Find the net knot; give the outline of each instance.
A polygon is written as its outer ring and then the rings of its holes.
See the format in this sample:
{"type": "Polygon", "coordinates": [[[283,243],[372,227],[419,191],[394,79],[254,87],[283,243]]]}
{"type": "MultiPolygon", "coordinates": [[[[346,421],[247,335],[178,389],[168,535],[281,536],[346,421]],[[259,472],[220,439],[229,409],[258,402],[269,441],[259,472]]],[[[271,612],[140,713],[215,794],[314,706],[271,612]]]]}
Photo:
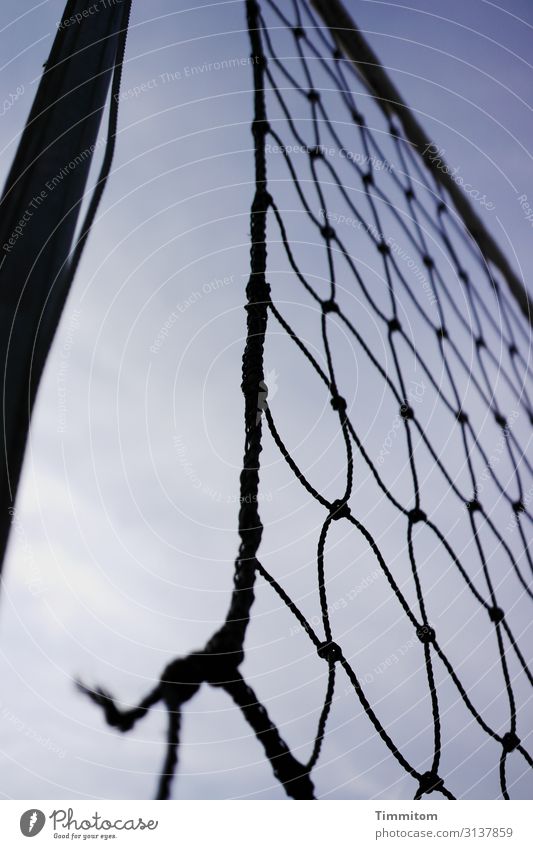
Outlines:
{"type": "Polygon", "coordinates": [[[248,306],[253,307],[255,303],[258,303],[270,301],[271,290],[270,286],[264,279],[262,280],[259,279],[253,282],[253,303],[248,306]]]}
{"type": "Polygon", "coordinates": [[[312,159],[318,159],[323,157],[323,152],[320,146],[313,146],[308,148],[308,152],[309,154],[312,159]]]}
{"type": "Polygon", "coordinates": [[[405,421],[414,419],[414,410],[407,403],[403,403],[400,407],[400,414],[405,421]]]}
{"type": "Polygon", "coordinates": [[[372,185],[374,184],[374,180],[373,175],[371,171],[365,173],[362,177],[363,183],[367,186],[372,185]]]}
{"type": "Polygon", "coordinates": [[[300,26],[294,26],[292,32],[293,32],[293,36],[297,39],[303,38],[305,34],[304,29],[300,26]]]}
{"type": "Polygon", "coordinates": [[[238,674],[237,670],[239,665],[243,659],[243,650],[225,651],[216,650],[202,655],[202,666],[206,682],[213,686],[222,686],[229,681],[235,680],[238,674]]]}
{"type": "Polygon", "coordinates": [[[473,499],[466,503],[467,510],[472,513],[479,511],[482,511],[482,506],[480,502],[476,499],[473,499]]]}
{"type": "Polygon", "coordinates": [[[322,301],[322,310],[325,315],[332,312],[339,313],[339,308],[337,303],[333,299],[322,301]]]}
{"type": "Polygon", "coordinates": [[[381,254],[385,255],[389,255],[390,253],[390,248],[388,244],[384,241],[382,239],[377,245],[377,249],[381,254]]]}
{"type": "Polygon", "coordinates": [[[405,191],[405,195],[408,200],[412,200],[416,197],[415,196],[413,189],[409,187],[405,191]]]}
{"type": "Polygon", "coordinates": [[[362,114],[355,109],[351,109],[351,116],[353,121],[361,126],[364,122],[364,118],[362,114]]]}
{"type": "MultiPolygon", "coordinates": [[[[265,55],[259,55],[251,54],[252,63],[255,63],[255,65],[263,69],[267,69],[268,61],[265,55]]],[[[256,3],[258,14],[261,11],[257,3],[256,3]]]]}
{"type": "Polygon", "coordinates": [[[503,429],[507,429],[507,421],[505,417],[501,414],[499,413],[495,413],[495,420],[498,425],[503,429]]]}
{"type": "Polygon", "coordinates": [[[392,317],[388,322],[389,331],[392,333],[397,331],[401,331],[401,325],[399,321],[396,317],[392,317]]]}
{"type": "Polygon", "coordinates": [[[479,350],[486,347],[483,337],[479,337],[475,339],[476,348],[479,350]]]}
{"type": "Polygon", "coordinates": [[[263,212],[267,210],[273,202],[273,198],[266,188],[264,187],[258,187],[255,195],[253,209],[254,212],[263,212]]]}
{"type": "Polygon", "coordinates": [[[503,748],[506,753],[510,753],[516,749],[520,744],[520,740],[517,735],[513,732],[507,732],[502,739],[502,744],[503,748]]]}
{"type": "Polygon", "coordinates": [[[326,660],[330,663],[333,663],[339,660],[342,656],[342,652],[338,644],[332,641],[327,641],[320,644],[317,648],[318,656],[322,659],[326,660]]]}
{"type": "Polygon", "coordinates": [[[427,517],[426,513],[419,508],[414,508],[408,513],[410,521],[414,524],[421,522],[426,521],[427,517]]]}
{"type": "Polygon", "coordinates": [[[517,514],[524,512],[525,508],[524,503],[520,500],[516,500],[518,501],[513,502],[512,507],[514,512],[517,514]]]}
{"type": "Polygon", "coordinates": [[[440,214],[445,213],[447,209],[446,203],[442,201],[438,203],[437,208],[437,212],[440,214]]]}
{"type": "Polygon", "coordinates": [[[456,417],[457,421],[462,424],[467,424],[468,422],[468,416],[462,409],[458,411],[457,410],[456,417]]]}
{"type": "Polygon", "coordinates": [[[518,354],[518,350],[515,344],[511,344],[509,347],[509,352],[510,356],[514,356],[518,354]]]}
{"type": "Polygon", "coordinates": [[[459,270],[457,275],[458,277],[463,283],[467,284],[471,283],[467,273],[463,270],[459,270]]]}
{"type": "Polygon", "coordinates": [[[344,501],[340,499],[333,501],[330,508],[330,515],[333,520],[338,520],[344,518],[350,518],[350,510],[348,504],[344,501]]]}
{"type": "Polygon", "coordinates": [[[438,338],[443,340],[448,338],[448,333],[446,328],[442,326],[438,328],[437,328],[436,332],[438,338]]]}
{"type": "Polygon", "coordinates": [[[343,58],[343,54],[341,50],[337,47],[333,50],[332,55],[335,60],[339,60],[343,58]]]}
{"type": "Polygon", "coordinates": [[[324,239],[328,239],[329,240],[334,238],[335,236],[335,232],[333,228],[329,225],[325,224],[327,225],[322,226],[320,232],[324,239]]]}
{"type": "Polygon", "coordinates": [[[345,413],[347,408],[347,403],[344,397],[338,395],[334,395],[330,402],[333,410],[337,411],[341,413],[345,413]]]}
{"type": "Polygon", "coordinates": [[[419,626],[416,630],[416,635],[420,641],[423,645],[434,643],[436,636],[435,631],[430,625],[424,624],[426,625],[419,626]]]}
{"type": "Polygon", "coordinates": [[[422,775],[419,780],[419,789],[418,793],[421,795],[425,794],[429,794],[436,791],[442,791],[444,784],[443,779],[435,772],[428,771],[422,775]]]}
{"type": "Polygon", "coordinates": [[[399,128],[393,123],[390,123],[389,128],[389,134],[395,137],[398,137],[400,134],[399,128]]]}
{"type": "Polygon", "coordinates": [[[164,671],[160,683],[161,694],[167,706],[173,709],[192,698],[196,693],[205,679],[205,673],[201,657],[193,653],[186,657],[177,659],[168,665],[164,671]]]}
{"type": "Polygon", "coordinates": [[[251,127],[253,135],[261,137],[267,135],[270,131],[270,126],[269,122],[265,119],[255,119],[252,123],[251,127]]]}
{"type": "Polygon", "coordinates": [[[307,97],[310,103],[315,103],[319,102],[320,98],[320,96],[319,92],[315,89],[310,89],[307,93],[307,97]]]}
{"type": "Polygon", "coordinates": [[[423,260],[423,264],[429,269],[433,269],[435,264],[434,265],[434,261],[431,256],[427,255],[424,255],[423,260]]]}
{"type": "Polygon", "coordinates": [[[501,622],[504,618],[504,612],[499,606],[494,606],[489,609],[489,617],[492,622],[496,624],[501,622]]]}

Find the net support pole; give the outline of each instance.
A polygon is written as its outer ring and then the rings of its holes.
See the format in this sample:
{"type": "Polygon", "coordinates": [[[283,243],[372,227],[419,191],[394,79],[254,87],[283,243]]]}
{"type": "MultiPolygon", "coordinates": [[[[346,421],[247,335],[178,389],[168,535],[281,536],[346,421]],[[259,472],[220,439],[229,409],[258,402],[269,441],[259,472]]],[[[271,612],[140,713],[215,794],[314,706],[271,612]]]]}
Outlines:
{"type": "Polygon", "coordinates": [[[79,214],[117,54],[120,34],[127,22],[128,3],[118,0],[68,0],[47,62],[0,201],[0,372],[2,426],[0,460],[0,571],[5,552],[33,406],[40,377],[67,297],[70,280],[67,270],[79,214]]]}
{"type": "Polygon", "coordinates": [[[378,104],[387,117],[396,115],[402,126],[405,137],[414,147],[436,180],[446,191],[459,215],[487,261],[491,262],[502,274],[511,293],[529,322],[533,325],[533,311],[531,299],[524,284],[515,272],[498,244],[487,229],[463,191],[454,180],[440,155],[438,159],[423,155],[426,150],[435,147],[401,95],[375,53],[340,0],[309,0],[327,26],[340,50],[354,65],[358,73],[364,80],[378,104]]]}

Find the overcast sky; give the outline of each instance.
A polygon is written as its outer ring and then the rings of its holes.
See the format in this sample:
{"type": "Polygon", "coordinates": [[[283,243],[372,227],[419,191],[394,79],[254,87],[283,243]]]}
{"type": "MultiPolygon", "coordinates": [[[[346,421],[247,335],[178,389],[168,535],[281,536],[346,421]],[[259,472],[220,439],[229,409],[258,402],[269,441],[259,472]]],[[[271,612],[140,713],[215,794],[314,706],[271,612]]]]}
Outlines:
{"type": "MultiPolygon", "coordinates": [[[[190,8],[181,0],[136,1],[126,53],[116,164],[67,305],[39,394],[0,597],[0,793],[6,798],[145,798],[153,795],[164,752],[165,713],[160,706],[125,737],[106,727],[98,710],[75,691],[74,678],[106,686],[124,703],[136,703],[151,687],[168,661],[203,645],[227,613],[237,546],[238,479],[243,447],[241,360],[245,334],[244,289],[249,269],[249,210],[254,188],[252,137],[252,68],[243,2],[233,0],[190,8]]],[[[491,205],[475,207],[529,285],[533,250],[525,203],[532,203],[531,10],[528,0],[458,2],[347,0],[348,8],[446,159],[491,205]]],[[[337,522],[328,541],[328,590],[336,636],[354,665],[384,726],[422,772],[431,762],[432,722],[421,648],[361,535],[337,522]]],[[[243,670],[300,760],[308,757],[326,684],[323,663],[271,590],[259,581],[243,670]]],[[[176,798],[281,798],[285,796],[242,718],[222,693],[204,688],[185,710],[176,798]]],[[[273,414],[287,444],[315,487],[332,500],[342,493],[345,460],[339,428],[323,387],[280,327],[271,322],[265,362],[273,414]]],[[[508,717],[493,627],[468,594],[444,550],[421,529],[417,543],[431,618],[476,703],[499,732],[507,731],[508,717]]],[[[270,438],[265,438],[260,509],[266,527],[260,557],[314,623],[319,613],[315,548],[325,512],[294,479],[270,438]]],[[[320,798],[411,798],[416,789],[377,736],[341,673],[315,784],[320,798]]],[[[2,100],[16,94],[0,121],[0,167],[5,178],[64,5],[60,0],[28,4],[4,0],[0,33],[2,100]]],[[[397,407],[353,339],[336,324],[331,338],[340,383],[370,456],[377,459],[390,436],[390,453],[381,455],[384,480],[403,504],[413,497],[404,439],[394,428],[397,407]]],[[[497,798],[499,748],[474,724],[440,666],[435,670],[442,699],[444,750],[442,772],[455,796],[497,798]]],[[[372,532],[411,603],[416,603],[403,523],[381,495],[360,455],[356,456],[352,511],[372,532]]],[[[461,441],[416,358],[402,350],[406,377],[417,411],[453,480],[465,489],[467,477],[461,441]]],[[[427,453],[418,445],[424,503],[481,586],[482,578],[464,507],[452,497],[427,453]]],[[[269,155],[270,190],[285,213],[301,266],[323,294],[328,273],[322,244],[305,221],[280,156],[269,155]]],[[[269,277],[278,303],[320,362],[324,363],[317,306],[296,283],[271,226],[269,277]]],[[[489,533],[482,537],[498,593],[526,658],[531,659],[531,603],[489,533]]],[[[388,373],[392,367],[386,336],[343,265],[338,297],[388,373]]],[[[516,481],[497,429],[458,369],[457,376],[486,450],[515,498],[516,481]]],[[[386,303],[379,262],[359,231],[344,224],[343,233],[377,301],[386,303]]],[[[526,573],[527,566],[511,514],[489,479],[484,481],[483,502],[526,573]]],[[[430,343],[407,298],[400,307],[420,357],[449,394],[437,344],[430,343]]],[[[522,447],[528,449],[531,428],[523,407],[492,368],[489,378],[522,447]]],[[[511,668],[519,709],[519,735],[525,742],[532,729],[531,693],[514,659],[511,668]]],[[[508,759],[511,797],[532,798],[533,778],[515,754],[508,759]]],[[[392,149],[379,113],[359,84],[358,105],[387,151],[392,149]]],[[[331,118],[362,156],[335,92],[325,92],[331,118]]],[[[272,33],[281,54],[298,74],[293,48],[282,31],[272,33]]],[[[456,320],[449,321],[475,377],[478,367],[456,320]]],[[[460,312],[473,321],[466,298],[446,269],[460,312]]],[[[348,209],[328,190],[329,211],[341,216],[348,209]]],[[[434,320],[434,307],[419,288],[416,297],[434,320]]],[[[333,156],[345,180],[352,180],[348,162],[333,156]]],[[[522,463],[520,471],[526,492],[533,482],[522,463]]],[[[523,357],[530,358],[526,333],[519,337],[523,357]]],[[[279,131],[288,144],[291,133],[279,120],[279,131]]],[[[303,174],[306,165],[294,154],[295,167],[303,174]]],[[[280,117],[269,97],[270,115],[280,117]]]]}

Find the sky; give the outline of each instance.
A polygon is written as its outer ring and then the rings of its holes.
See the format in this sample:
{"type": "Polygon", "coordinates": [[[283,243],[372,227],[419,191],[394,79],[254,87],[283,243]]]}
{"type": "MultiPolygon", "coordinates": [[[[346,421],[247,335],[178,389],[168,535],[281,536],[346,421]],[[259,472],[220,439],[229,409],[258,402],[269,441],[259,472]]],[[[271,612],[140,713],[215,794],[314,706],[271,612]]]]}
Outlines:
{"type": "MultiPolygon", "coordinates": [[[[203,645],[227,613],[237,544],[238,483],[244,438],[240,369],[245,336],[244,291],[249,270],[249,211],[254,189],[252,121],[253,85],[243,2],[239,0],[188,7],[186,2],[136,0],[129,34],[113,173],[51,352],[35,412],[0,596],[0,793],[3,798],[150,798],[164,755],[165,714],[159,705],[127,736],[116,733],[75,689],[75,679],[109,688],[123,704],[134,704],[149,690],[169,661],[203,645]]],[[[528,61],[533,13],[528,2],[454,2],[393,3],[347,0],[346,5],[444,158],[488,201],[478,212],[528,285],[533,251],[526,204],[531,202],[531,65],[528,61]]],[[[420,646],[361,535],[337,522],[327,543],[328,589],[335,635],[354,664],[384,725],[419,767],[430,766],[432,724],[420,646]]],[[[314,649],[269,587],[259,580],[243,671],[299,758],[308,755],[327,681],[314,649]]],[[[204,687],[186,709],[175,798],[285,798],[257,742],[225,694],[204,687]]],[[[346,468],[341,435],[324,389],[278,325],[270,322],[265,361],[270,406],[284,440],[314,486],[332,500],[339,496],[346,468]]],[[[508,719],[493,630],[466,591],[443,548],[420,529],[416,543],[432,620],[477,702],[503,734],[508,719]]],[[[265,437],[260,507],[265,529],[260,558],[320,630],[315,548],[325,514],[295,480],[271,440],[265,437]]],[[[319,798],[411,798],[416,788],[379,740],[345,678],[341,675],[315,782],[319,798]]],[[[33,5],[4,0],[0,30],[4,111],[0,125],[0,169],[6,175],[64,4],[52,0],[33,5]]],[[[395,404],[344,327],[334,322],[331,339],[339,379],[358,430],[396,497],[406,503],[413,492],[395,404]]],[[[443,711],[443,773],[455,795],[468,798],[498,797],[498,749],[474,724],[440,666],[436,672],[443,711]]],[[[450,393],[438,350],[407,297],[401,303],[401,320],[410,328],[417,355],[401,350],[410,397],[453,480],[463,488],[468,477],[457,427],[451,426],[422,366],[450,393]]],[[[352,510],[373,533],[410,602],[415,600],[403,526],[357,455],[352,510]]],[[[285,216],[297,258],[318,291],[326,292],[327,266],[322,243],[305,220],[279,152],[269,152],[270,188],[285,216]]],[[[269,278],[281,310],[323,364],[317,306],[297,285],[270,219],[269,278]]],[[[417,441],[424,500],[480,585],[482,579],[463,504],[456,503],[425,449],[417,441]]],[[[492,536],[481,536],[497,588],[524,653],[530,646],[530,601],[492,536]]],[[[394,373],[385,333],[340,259],[339,299],[388,373],[394,373]]],[[[387,296],[377,259],[359,230],[338,218],[347,210],[329,184],[326,199],[375,299],[383,307],[387,296]]],[[[499,433],[458,368],[453,368],[485,449],[511,492],[516,483],[499,433]]],[[[481,496],[526,573],[522,546],[505,504],[488,478],[481,496]]],[[[497,367],[488,377],[526,451],[532,429],[520,403],[508,390],[497,367]]],[[[316,71],[324,102],[355,157],[364,155],[327,80],[316,71]]],[[[351,78],[360,109],[386,151],[393,151],[381,115],[362,85],[351,78]]],[[[511,664],[522,740],[531,734],[531,694],[515,661],[511,664]]],[[[510,796],[531,799],[533,779],[516,753],[509,758],[510,796]]],[[[466,335],[450,309],[450,325],[474,377],[481,378],[466,335]]],[[[302,72],[283,30],[271,30],[277,47],[296,76],[302,72]]],[[[295,92],[285,92],[307,139],[310,117],[295,92]]],[[[291,135],[271,94],[267,109],[287,144],[291,135]]],[[[337,152],[331,158],[351,190],[355,185],[349,161],[337,152]]],[[[458,312],[474,322],[464,291],[455,288],[458,312]]],[[[435,306],[420,287],[415,291],[426,315],[435,320],[435,306]]],[[[530,358],[528,331],[518,336],[525,362],[530,358]]],[[[490,343],[501,366],[506,357],[489,331],[490,343]]],[[[390,232],[403,244],[392,217],[384,215],[390,232]]],[[[302,155],[291,156],[298,173],[306,173],[302,155]]],[[[521,464],[525,487],[531,487],[531,473],[521,464]]],[[[376,177],[392,191],[384,168],[376,177]]],[[[371,212],[353,188],[367,218],[371,212]]]]}

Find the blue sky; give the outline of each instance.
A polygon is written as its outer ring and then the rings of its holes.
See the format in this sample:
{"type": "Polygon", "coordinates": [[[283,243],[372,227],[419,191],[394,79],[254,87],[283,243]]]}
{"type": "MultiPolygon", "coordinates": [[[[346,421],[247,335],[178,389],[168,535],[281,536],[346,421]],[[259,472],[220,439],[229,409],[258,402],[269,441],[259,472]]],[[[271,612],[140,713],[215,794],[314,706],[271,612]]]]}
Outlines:
{"type": "MultiPolygon", "coordinates": [[[[37,405],[0,599],[0,793],[7,798],[143,798],[152,796],[163,755],[164,712],[157,710],[123,738],[105,726],[98,711],[74,692],[74,678],[107,686],[125,703],[136,703],[171,658],[203,645],[226,613],[236,550],[237,490],[243,440],[240,364],[245,332],[243,302],[249,255],[249,209],[253,192],[252,79],[243,3],[233,2],[197,6],[160,0],[134,4],[121,101],[119,137],[114,171],[52,351],[37,405]]],[[[527,2],[448,2],[391,3],[349,0],[348,8],[448,162],[495,204],[493,210],[478,210],[531,289],[532,229],[519,198],[532,195],[530,141],[532,134],[530,41],[533,12],[527,2]]],[[[418,646],[361,539],[335,528],[329,590],[337,628],[387,727],[420,765],[431,750],[431,723],[418,646]]],[[[322,666],[269,589],[260,583],[247,645],[246,674],[301,758],[309,747],[325,685],[322,666]]],[[[178,798],[284,797],[241,717],[220,692],[203,689],[186,710],[179,776],[173,790],[178,798]]],[[[319,488],[335,498],[344,470],[341,439],[324,395],[279,328],[272,327],[265,360],[273,410],[301,465],[319,488]]],[[[260,556],[311,618],[318,615],[314,554],[324,511],[300,490],[271,445],[265,449],[261,508],[267,528],[260,556]]],[[[324,798],[410,797],[415,790],[377,737],[342,679],[316,778],[317,793],[324,798]]],[[[492,635],[454,577],[443,552],[420,539],[429,596],[451,654],[495,724],[505,726],[505,706],[492,635]]],[[[27,7],[5,0],[2,18],[2,96],[21,92],[0,123],[1,169],[6,175],[64,4],[54,0],[27,7]]],[[[441,675],[447,745],[444,767],[457,794],[477,798],[498,795],[496,746],[485,741],[441,675]]],[[[370,450],[376,457],[394,424],[395,409],[346,334],[334,335],[341,376],[370,450]]],[[[410,582],[404,535],[359,462],[353,507],[375,532],[403,587],[410,582]]],[[[314,351],[321,345],[315,308],[296,291],[278,246],[272,245],[270,271],[284,308],[314,351]]],[[[456,481],[465,480],[459,446],[417,365],[406,357],[410,384],[422,387],[420,408],[456,481]]],[[[300,220],[279,159],[268,163],[277,198],[287,213],[301,261],[320,287],[326,261],[300,220]]],[[[422,459],[427,496],[470,565],[474,556],[468,535],[427,458],[422,459]]],[[[524,597],[495,546],[486,540],[500,591],[527,649],[530,614],[524,597]]],[[[405,448],[398,443],[383,465],[396,494],[407,497],[405,448]]],[[[343,295],[380,356],[387,357],[384,341],[362,301],[352,301],[347,288],[343,295]]],[[[531,798],[533,783],[519,759],[509,759],[513,797],[531,798]]],[[[531,730],[530,694],[514,667],[523,737],[531,730]]],[[[513,482],[494,429],[488,423],[482,433],[489,454],[498,456],[503,477],[513,482]]],[[[495,522],[505,528],[510,518],[488,482],[486,492],[495,522]]],[[[384,130],[378,111],[362,90],[359,105],[378,134],[384,130]]],[[[353,245],[377,294],[380,283],[364,246],[353,245]]],[[[516,433],[527,446],[531,427],[517,413],[516,433]]],[[[418,355],[437,367],[421,339],[418,355]]],[[[494,378],[509,411],[513,402],[494,378]]],[[[519,557],[521,545],[511,533],[510,543],[519,557]]],[[[405,320],[419,327],[405,304],[405,320]]]]}

